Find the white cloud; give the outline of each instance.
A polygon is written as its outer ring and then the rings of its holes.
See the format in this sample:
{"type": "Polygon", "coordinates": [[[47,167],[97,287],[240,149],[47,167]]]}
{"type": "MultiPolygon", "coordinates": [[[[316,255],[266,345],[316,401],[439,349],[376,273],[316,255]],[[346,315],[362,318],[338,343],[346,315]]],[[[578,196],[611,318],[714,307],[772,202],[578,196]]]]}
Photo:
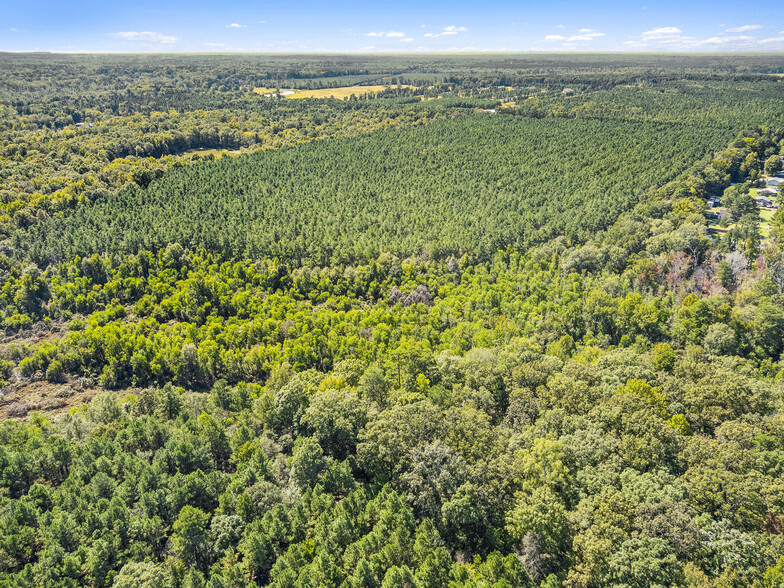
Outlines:
{"type": "MultiPolygon", "coordinates": [[[[210,43],[206,42],[201,44],[211,49],[222,53],[231,52],[241,52],[245,51],[244,49],[231,46],[220,43],[210,43]]],[[[257,42],[256,45],[260,45],[257,42]]]]}
{"type": "Polygon", "coordinates": [[[566,27],[562,24],[558,24],[560,25],[556,25],[556,28],[564,28],[566,27]]]}
{"type": "Polygon", "coordinates": [[[165,35],[159,32],[145,31],[128,31],[124,32],[108,33],[108,36],[131,41],[138,41],[171,44],[176,43],[179,39],[178,37],[171,35],[165,35]]]}
{"type": "Polygon", "coordinates": [[[544,40],[551,41],[557,41],[564,40],[567,38],[561,35],[548,35],[546,36],[545,36],[544,40]]]}
{"type": "MultiPolygon", "coordinates": [[[[775,43],[784,43],[784,37],[779,37],[777,38],[769,38],[761,40],[760,39],[760,43],[766,44],[775,43]]],[[[784,31],[782,31],[781,34],[784,34],[784,31]]]]}
{"type": "MultiPolygon", "coordinates": [[[[657,29],[642,35],[641,43],[654,43],[663,49],[672,50],[685,50],[701,48],[708,49],[728,48],[747,49],[755,46],[762,42],[753,37],[748,35],[718,35],[700,40],[692,36],[687,36],[672,32],[668,32],[657,29]]],[[[631,46],[644,46],[637,43],[640,40],[632,40],[624,44],[631,46]]]]}
{"type": "MultiPolygon", "coordinates": [[[[696,37],[683,35],[681,29],[673,26],[655,28],[644,32],[637,38],[625,43],[630,46],[644,47],[645,46],[658,46],[669,50],[694,48],[702,43],[694,38],[696,37]]],[[[706,44],[710,45],[712,43],[708,42],[706,44]]]]}
{"type": "Polygon", "coordinates": [[[736,33],[744,32],[758,29],[763,27],[760,25],[745,25],[743,26],[735,27],[727,29],[725,32],[736,33]]]}
{"type": "Polygon", "coordinates": [[[688,46],[692,45],[699,44],[693,37],[675,37],[673,38],[657,39],[656,41],[658,45],[664,46],[673,45],[677,45],[688,46]]]}
{"type": "Polygon", "coordinates": [[[21,32],[21,30],[17,28],[13,27],[10,28],[6,30],[9,32],[16,33],[21,32]]]}
{"type": "Polygon", "coordinates": [[[464,33],[469,31],[466,26],[459,26],[451,25],[446,27],[442,28],[440,33],[427,33],[423,36],[430,38],[437,38],[441,36],[449,36],[456,35],[459,33],[464,33]]]}
{"type": "Polygon", "coordinates": [[[406,37],[408,38],[403,38],[399,40],[402,42],[410,42],[414,41],[414,38],[410,37],[406,37]]]}
{"type": "Polygon", "coordinates": [[[261,20],[260,19],[259,24],[266,24],[266,21],[265,20],[261,20]]]}
{"type": "Polygon", "coordinates": [[[702,45],[708,44],[709,45],[722,45],[730,43],[744,42],[756,40],[752,37],[748,36],[732,36],[728,37],[722,36],[716,36],[698,42],[697,44],[702,45]]]}
{"type": "Polygon", "coordinates": [[[578,31],[580,34],[570,37],[566,39],[567,43],[571,42],[575,42],[582,41],[580,42],[591,41],[595,38],[605,36],[605,33],[598,32],[592,29],[583,28],[578,31]]]}
{"type": "MultiPolygon", "coordinates": [[[[598,32],[592,29],[582,28],[578,30],[579,35],[576,36],[581,37],[585,37],[589,38],[606,36],[604,33],[598,32]]],[[[571,39],[578,40],[576,37],[572,37],[571,39]]],[[[578,39],[583,40],[585,39],[578,39]]]]}
{"type": "Polygon", "coordinates": [[[707,39],[706,39],[699,42],[699,44],[723,44],[730,41],[729,40],[729,39],[722,37],[712,37],[707,39]]]}
{"type": "Polygon", "coordinates": [[[232,23],[228,25],[225,27],[227,28],[237,29],[242,28],[247,28],[247,25],[244,25],[236,23],[232,23]]]}
{"type": "Polygon", "coordinates": [[[373,37],[391,37],[389,38],[406,37],[405,33],[397,31],[375,31],[373,32],[365,33],[364,36],[373,37]]]}
{"type": "Polygon", "coordinates": [[[642,36],[647,39],[663,38],[677,36],[683,32],[679,28],[670,26],[668,27],[662,27],[643,32],[642,36]]]}

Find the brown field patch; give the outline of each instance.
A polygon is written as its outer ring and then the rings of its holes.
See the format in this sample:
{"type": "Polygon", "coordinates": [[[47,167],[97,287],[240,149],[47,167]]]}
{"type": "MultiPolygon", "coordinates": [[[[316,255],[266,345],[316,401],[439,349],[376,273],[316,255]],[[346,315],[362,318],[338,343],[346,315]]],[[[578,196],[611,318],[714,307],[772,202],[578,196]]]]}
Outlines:
{"type": "MultiPolygon", "coordinates": [[[[286,97],[290,99],[309,98],[334,98],[341,99],[349,97],[352,95],[359,96],[363,94],[380,92],[387,88],[393,88],[398,86],[392,86],[375,85],[371,86],[354,86],[313,90],[302,90],[298,91],[293,95],[286,97]]],[[[415,87],[407,85],[401,87],[411,88],[415,87]]]]}
{"type": "MultiPolygon", "coordinates": [[[[358,96],[369,93],[376,93],[388,88],[395,88],[399,86],[383,85],[371,85],[369,86],[351,86],[311,90],[299,89],[288,89],[280,88],[280,92],[291,92],[293,93],[284,97],[288,99],[313,98],[331,98],[342,99],[350,97],[352,94],[358,96]]],[[[264,95],[275,92],[278,89],[261,87],[263,88],[254,88],[253,92],[264,95]]],[[[407,85],[403,85],[399,87],[412,88],[416,86],[407,85]]]]}
{"type": "Polygon", "coordinates": [[[76,381],[59,384],[52,383],[45,381],[20,382],[6,386],[5,393],[0,399],[0,422],[12,418],[24,419],[29,418],[35,411],[47,418],[51,418],[59,413],[66,412],[72,408],[89,402],[102,388],[86,386],[76,381]]]}

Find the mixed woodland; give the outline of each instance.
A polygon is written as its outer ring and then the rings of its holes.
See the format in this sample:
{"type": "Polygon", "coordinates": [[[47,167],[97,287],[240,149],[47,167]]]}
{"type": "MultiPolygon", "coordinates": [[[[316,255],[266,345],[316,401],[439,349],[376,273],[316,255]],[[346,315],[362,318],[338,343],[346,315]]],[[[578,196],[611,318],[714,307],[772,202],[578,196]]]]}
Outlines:
{"type": "Polygon", "coordinates": [[[408,56],[103,56],[0,55],[0,587],[177,587],[588,588],[592,587],[784,587],[784,212],[759,206],[754,195],[781,173],[784,154],[784,60],[776,56],[512,55],[408,56]],[[347,88],[357,89],[346,100],[265,97],[257,88],[347,88]]]}

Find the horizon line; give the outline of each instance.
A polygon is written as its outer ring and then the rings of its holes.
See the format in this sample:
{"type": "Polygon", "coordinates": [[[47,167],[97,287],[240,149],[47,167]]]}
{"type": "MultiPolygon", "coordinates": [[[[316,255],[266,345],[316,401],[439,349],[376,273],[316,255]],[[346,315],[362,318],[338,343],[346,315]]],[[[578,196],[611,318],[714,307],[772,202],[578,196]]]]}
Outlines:
{"type": "Polygon", "coordinates": [[[500,50],[458,51],[408,51],[404,52],[328,51],[296,51],[292,52],[284,51],[220,51],[97,51],[81,50],[67,51],[51,50],[21,51],[0,49],[0,54],[31,55],[190,55],[198,56],[219,55],[263,55],[267,56],[282,55],[327,55],[331,56],[338,55],[366,56],[383,55],[405,56],[420,55],[486,55],[499,54],[503,55],[518,54],[533,54],[552,55],[569,54],[640,55],[784,55],[784,50],[772,51],[747,50],[681,51],[634,51],[612,50],[565,50],[557,51],[529,49],[504,51],[500,50]]]}

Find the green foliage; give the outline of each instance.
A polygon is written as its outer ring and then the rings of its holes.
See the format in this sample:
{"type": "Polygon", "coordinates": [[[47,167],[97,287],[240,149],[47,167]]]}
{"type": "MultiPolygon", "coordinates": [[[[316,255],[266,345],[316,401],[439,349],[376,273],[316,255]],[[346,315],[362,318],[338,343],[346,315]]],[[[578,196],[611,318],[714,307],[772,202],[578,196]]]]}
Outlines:
{"type": "Polygon", "coordinates": [[[764,173],[767,175],[774,175],[782,170],[782,160],[780,154],[772,154],[769,158],[765,160],[764,169],[764,173]]]}
{"type": "Polygon", "coordinates": [[[666,586],[678,585],[684,581],[684,576],[681,564],[677,560],[670,546],[665,540],[654,538],[647,538],[642,540],[632,539],[625,541],[609,562],[610,574],[612,585],[625,586],[636,588],[651,587],[662,588],[666,586]]]}
{"type": "Polygon", "coordinates": [[[654,346],[652,351],[653,355],[652,364],[655,369],[667,372],[672,372],[677,360],[677,355],[671,346],[666,343],[659,343],[654,346]]]}
{"type": "Polygon", "coordinates": [[[631,379],[618,392],[622,394],[630,394],[638,396],[650,403],[657,413],[664,417],[667,417],[667,407],[666,400],[659,387],[653,387],[646,381],[635,379],[631,379]]]}
{"type": "Polygon", "coordinates": [[[544,580],[552,573],[562,567],[569,551],[570,532],[566,506],[561,499],[547,486],[540,486],[530,495],[523,495],[518,498],[507,520],[507,528],[511,536],[525,555],[524,563],[534,579],[544,580]]]}
{"type": "Polygon", "coordinates": [[[765,588],[780,588],[784,583],[784,556],[781,557],[775,566],[769,567],[766,569],[763,584],[765,588]]]}
{"type": "Polygon", "coordinates": [[[312,143],[297,149],[279,150],[174,169],[148,187],[128,189],[43,221],[16,234],[13,243],[37,261],[68,258],[94,253],[137,252],[143,248],[163,248],[174,241],[247,257],[276,257],[296,265],[305,259],[317,265],[364,262],[385,250],[403,257],[423,250],[439,258],[467,254],[487,260],[499,249],[542,243],[559,236],[582,241],[610,224],[650,186],[671,180],[689,162],[725,141],[726,133],[686,132],[682,126],[606,121],[473,116],[348,139],[312,143]],[[638,138],[633,150],[623,139],[631,133],[638,138]],[[422,189],[430,195],[425,200],[414,196],[422,189]],[[603,173],[609,166],[618,168],[612,176],[603,173]],[[590,150],[597,143],[605,146],[600,152],[590,150]]]}
{"type": "Polygon", "coordinates": [[[781,59],[774,56],[412,56],[403,67],[396,57],[329,56],[29,56],[1,55],[0,148],[1,231],[0,274],[2,416],[0,427],[0,586],[259,586],[410,587],[780,586],[782,565],[784,434],[781,420],[784,263],[779,218],[763,240],[749,190],[782,150],[780,85],[781,59]],[[393,88],[354,100],[274,100],[250,93],[251,86],[322,87],[393,77],[416,88],[393,88]],[[182,150],[207,146],[286,149],[205,163],[182,150]],[[708,196],[722,196],[739,222],[721,234],[705,215],[708,196]],[[476,111],[504,102],[495,115],[476,111]]]}
{"type": "Polygon", "coordinates": [[[209,548],[207,527],[209,516],[197,508],[187,505],[179,512],[172,528],[172,548],[181,560],[188,566],[204,567],[209,558],[208,552],[209,548]]]}

